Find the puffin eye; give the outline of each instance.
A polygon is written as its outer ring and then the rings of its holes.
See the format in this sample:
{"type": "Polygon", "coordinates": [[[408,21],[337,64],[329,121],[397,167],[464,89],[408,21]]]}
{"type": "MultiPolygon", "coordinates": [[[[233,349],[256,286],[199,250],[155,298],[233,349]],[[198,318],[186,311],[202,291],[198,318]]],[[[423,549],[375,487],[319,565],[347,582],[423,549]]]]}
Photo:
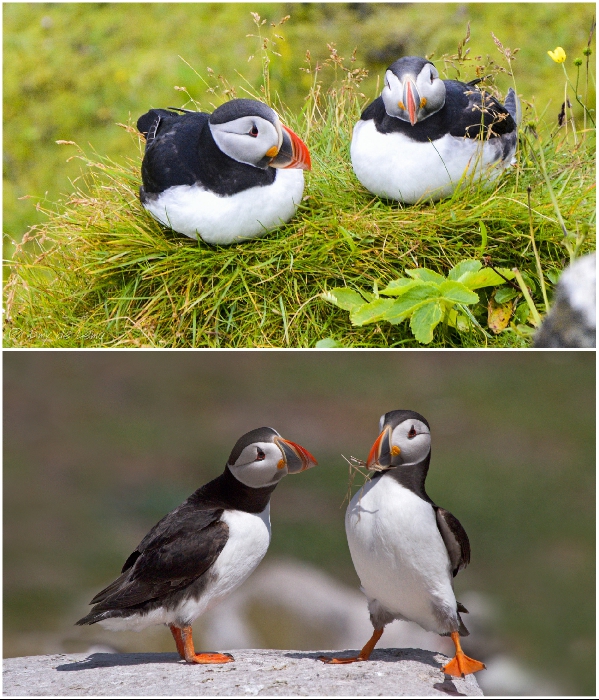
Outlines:
{"type": "Polygon", "coordinates": [[[434,76],[432,70],[430,73],[430,79],[432,85],[434,78],[434,76]]]}
{"type": "Polygon", "coordinates": [[[413,425],[412,425],[408,433],[408,438],[410,439],[414,438],[417,434],[417,433],[413,425]]]}
{"type": "Polygon", "coordinates": [[[249,135],[253,137],[257,137],[259,132],[257,127],[254,123],[253,125],[250,131],[249,130],[249,135]]]}
{"type": "Polygon", "coordinates": [[[258,447],[257,450],[256,462],[257,461],[263,461],[265,458],[265,452],[258,447]]]}

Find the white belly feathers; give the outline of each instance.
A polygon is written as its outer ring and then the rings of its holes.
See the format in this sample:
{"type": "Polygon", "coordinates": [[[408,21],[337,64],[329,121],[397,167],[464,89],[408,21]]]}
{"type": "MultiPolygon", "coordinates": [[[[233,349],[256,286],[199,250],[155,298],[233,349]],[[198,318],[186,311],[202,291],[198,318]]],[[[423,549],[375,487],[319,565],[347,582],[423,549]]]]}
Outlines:
{"type": "Polygon", "coordinates": [[[154,199],[150,197],[143,206],[162,224],[192,238],[199,238],[212,245],[225,245],[260,236],[288,221],[294,215],[303,195],[304,183],[303,171],[298,169],[279,169],[272,185],[262,187],[253,187],[230,196],[220,196],[198,185],[182,185],[168,188],[154,199]]]}
{"type": "Polygon", "coordinates": [[[360,182],[370,191],[379,196],[412,204],[423,198],[437,200],[451,195],[463,178],[466,183],[471,176],[475,181],[483,178],[492,182],[511,161],[502,162],[502,145],[499,139],[483,141],[447,135],[432,142],[416,142],[399,133],[384,134],[377,131],[373,120],[360,120],[354,129],[351,147],[352,166],[360,182]]]}
{"type": "Polygon", "coordinates": [[[456,603],[452,585],[451,568],[446,548],[437,527],[435,513],[433,507],[389,476],[383,476],[366,484],[353,498],[346,512],[346,529],[351,556],[368,600],[375,600],[395,616],[416,622],[426,630],[446,634],[451,629],[440,619],[450,617],[457,620],[456,603]]]}

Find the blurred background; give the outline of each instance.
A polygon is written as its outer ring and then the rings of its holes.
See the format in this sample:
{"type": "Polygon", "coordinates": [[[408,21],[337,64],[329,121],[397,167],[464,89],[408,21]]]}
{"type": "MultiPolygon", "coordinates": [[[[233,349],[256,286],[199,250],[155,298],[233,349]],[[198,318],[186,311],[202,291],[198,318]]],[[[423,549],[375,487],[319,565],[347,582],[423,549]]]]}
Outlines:
{"type": "MultiPolygon", "coordinates": [[[[464,69],[463,80],[474,78],[473,67],[490,56],[497,63],[505,65],[491,35],[492,31],[506,48],[520,49],[513,64],[518,92],[553,129],[563,100],[565,79],[561,68],[546,53],[561,45],[567,53],[566,67],[572,82],[576,82],[575,58],[583,58],[595,12],[595,3],[511,3],[219,3],[7,3],[3,5],[4,183],[4,227],[11,256],[11,239],[20,239],[29,226],[43,220],[35,205],[40,199],[52,202],[73,190],[69,180],[77,177],[82,167],[72,146],[56,145],[57,140],[76,141],[84,150],[119,160],[123,156],[141,160],[137,140],[116,124],[133,123],[150,107],[183,106],[189,95],[174,88],[183,86],[205,111],[226,100],[221,75],[241,95],[246,80],[257,89],[262,79],[259,32],[271,41],[271,87],[291,110],[301,110],[314,77],[304,72],[306,51],[311,51],[312,65],[329,57],[328,44],[333,43],[347,64],[355,48],[355,67],[368,69],[370,76],[362,85],[366,103],[378,95],[385,68],[401,55],[454,55],[470,24],[471,38],[465,49],[470,49],[472,71],[464,69]],[[258,30],[250,15],[252,11],[268,22],[258,30]],[[289,14],[286,24],[270,27],[289,14]],[[207,93],[208,83],[216,92],[207,93]]],[[[506,75],[499,75],[498,86],[505,93],[513,81],[506,75]]],[[[591,79],[586,104],[594,105],[595,87],[591,79]]],[[[325,83],[336,77],[333,69],[321,75],[325,83]]],[[[584,66],[580,85],[584,85],[584,66]]]]}
{"type": "MultiPolygon", "coordinates": [[[[60,351],[4,351],[4,655],[14,656],[110,649],[122,651],[175,651],[168,629],[156,627],[140,633],[109,633],[98,626],[74,627],[94,594],[116,577],[124,561],[153,524],[203,483],[221,473],[234,442],[246,431],[267,424],[314,453],[320,466],[282,481],[272,498],[273,540],[265,560],[239,592],[193,625],[197,648],[221,650],[246,647],[344,650],[360,648],[371,634],[367,610],[348,551],[343,522],[349,475],[343,455],[365,458],[376,436],[381,413],[405,407],[421,412],[431,423],[433,446],[427,489],[432,499],[455,514],[467,530],[474,551],[471,565],[456,578],[457,598],[468,607],[466,650],[490,668],[477,676],[485,692],[498,695],[595,694],[595,354],[591,352],[261,351],[60,351]]],[[[379,646],[427,648],[449,652],[446,641],[409,623],[393,622],[379,646]]]]}

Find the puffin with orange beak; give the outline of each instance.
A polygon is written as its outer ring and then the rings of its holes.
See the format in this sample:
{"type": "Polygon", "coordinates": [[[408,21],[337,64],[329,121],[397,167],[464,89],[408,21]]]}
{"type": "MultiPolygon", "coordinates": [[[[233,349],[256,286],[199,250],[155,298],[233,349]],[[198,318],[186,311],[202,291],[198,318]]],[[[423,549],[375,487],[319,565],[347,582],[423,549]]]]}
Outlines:
{"type": "Polygon", "coordinates": [[[185,501],[159,521],[143,539],[126,561],[119,577],[95,596],[91,602],[94,607],[77,625],[100,624],[110,630],[140,630],[150,625],[164,624],[169,626],[181,659],[196,664],[227,663],[234,660],[230,654],[195,652],[191,624],[200,615],[218,603],[246,580],[265,555],[270,542],[270,496],[284,475],[299,473],[318,464],[304,447],[281,437],[273,428],[264,427],[247,432],[235,444],[222,474],[197,490],[185,501]]]}
{"type": "Polygon", "coordinates": [[[234,99],[220,106],[211,114],[182,110],[180,114],[166,109],[153,109],[138,119],[137,128],[146,138],[140,193],[141,204],[162,224],[192,238],[199,238],[212,245],[227,245],[260,236],[280,226],[293,217],[303,195],[304,183],[303,171],[311,168],[310,154],[306,145],[292,130],[282,124],[274,110],[259,101],[247,99],[234,99]]]}
{"type": "Polygon", "coordinates": [[[428,631],[451,637],[456,647],[455,657],[441,669],[448,675],[461,676],[485,669],[485,665],[465,655],[461,648],[460,637],[469,634],[459,614],[468,612],[455,598],[452,582],[454,576],[470,562],[470,547],[467,535],[460,523],[451,513],[435,505],[425,491],[425,481],[431,457],[431,440],[429,423],[421,414],[407,410],[395,410],[385,414],[380,418],[379,434],[368,455],[367,467],[376,473],[354,496],[347,509],[345,523],[350,553],[367,599],[374,634],[356,657],[321,658],[325,663],[343,664],[368,660],[386,625],[395,620],[413,621],[428,631]]]}
{"type": "Polygon", "coordinates": [[[479,79],[466,83],[453,80],[442,80],[434,64],[427,59],[411,56],[398,59],[387,69],[382,94],[364,110],[354,130],[351,147],[352,165],[359,180],[369,191],[381,197],[412,204],[420,200],[435,201],[451,195],[457,187],[469,180],[493,182],[506,167],[512,163],[517,143],[517,125],[520,119],[518,98],[510,87],[504,106],[492,96],[475,87],[479,79]]]}

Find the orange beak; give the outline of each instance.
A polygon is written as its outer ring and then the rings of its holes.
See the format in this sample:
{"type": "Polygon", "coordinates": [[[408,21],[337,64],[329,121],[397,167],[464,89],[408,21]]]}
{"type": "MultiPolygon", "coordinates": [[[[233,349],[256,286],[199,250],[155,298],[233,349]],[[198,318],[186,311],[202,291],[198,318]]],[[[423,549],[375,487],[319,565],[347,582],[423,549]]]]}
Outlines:
{"type": "Polygon", "coordinates": [[[391,446],[391,429],[387,426],[376,439],[369,453],[366,466],[369,470],[375,467],[382,468],[388,468],[391,464],[392,457],[391,446]]]}
{"type": "Polygon", "coordinates": [[[311,170],[311,160],[308,148],[304,142],[289,128],[281,124],[283,135],[283,141],[278,153],[269,163],[269,167],[282,168],[293,168],[307,170],[311,170]]]}
{"type": "Polygon", "coordinates": [[[293,442],[289,441],[277,436],[274,440],[283,453],[288,472],[289,474],[299,473],[317,465],[316,459],[303,447],[293,442]]]}
{"type": "Polygon", "coordinates": [[[404,103],[407,107],[408,112],[411,125],[414,126],[417,120],[417,111],[416,104],[420,102],[419,94],[415,86],[411,80],[406,80],[404,88],[404,103]]]}

